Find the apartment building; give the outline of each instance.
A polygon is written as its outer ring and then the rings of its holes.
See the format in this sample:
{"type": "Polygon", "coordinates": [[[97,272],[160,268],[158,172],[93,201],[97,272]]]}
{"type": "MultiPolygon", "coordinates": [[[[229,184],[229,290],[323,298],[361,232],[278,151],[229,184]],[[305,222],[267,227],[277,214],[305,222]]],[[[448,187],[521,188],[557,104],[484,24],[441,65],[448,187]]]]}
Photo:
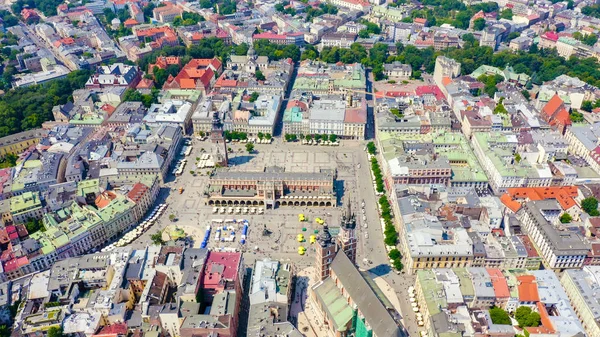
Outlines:
{"type": "Polygon", "coordinates": [[[536,249],[544,259],[544,265],[548,268],[559,270],[581,268],[590,250],[589,246],[578,233],[570,231],[560,227],[557,220],[562,211],[560,207],[556,201],[548,200],[534,201],[525,203],[522,209],[517,212],[517,216],[521,223],[522,229],[527,232],[536,249]]]}

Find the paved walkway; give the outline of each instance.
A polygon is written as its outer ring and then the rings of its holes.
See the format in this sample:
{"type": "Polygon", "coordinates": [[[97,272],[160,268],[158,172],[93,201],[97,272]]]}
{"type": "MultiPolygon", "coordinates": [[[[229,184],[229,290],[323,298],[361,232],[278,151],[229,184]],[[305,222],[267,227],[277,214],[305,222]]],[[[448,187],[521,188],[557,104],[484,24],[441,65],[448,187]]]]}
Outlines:
{"type": "Polygon", "coordinates": [[[308,337],[324,337],[329,336],[328,331],[322,324],[322,319],[320,319],[311,304],[308,293],[311,287],[316,283],[315,268],[313,267],[307,267],[297,272],[296,287],[294,298],[291,308],[291,316],[296,318],[298,323],[297,326],[299,331],[300,331],[308,337]]]}

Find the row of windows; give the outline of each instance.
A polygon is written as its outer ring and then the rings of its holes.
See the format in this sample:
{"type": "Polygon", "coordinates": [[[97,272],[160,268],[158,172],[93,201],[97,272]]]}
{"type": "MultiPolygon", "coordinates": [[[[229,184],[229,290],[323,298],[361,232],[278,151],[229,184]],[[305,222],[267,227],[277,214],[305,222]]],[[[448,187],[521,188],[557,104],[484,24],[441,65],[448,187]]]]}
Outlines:
{"type": "Polygon", "coordinates": [[[416,261],[419,262],[428,262],[432,261],[433,262],[438,261],[442,261],[446,262],[451,261],[467,261],[471,258],[469,257],[460,257],[452,256],[454,257],[445,256],[443,257],[437,257],[417,258],[416,261]]]}

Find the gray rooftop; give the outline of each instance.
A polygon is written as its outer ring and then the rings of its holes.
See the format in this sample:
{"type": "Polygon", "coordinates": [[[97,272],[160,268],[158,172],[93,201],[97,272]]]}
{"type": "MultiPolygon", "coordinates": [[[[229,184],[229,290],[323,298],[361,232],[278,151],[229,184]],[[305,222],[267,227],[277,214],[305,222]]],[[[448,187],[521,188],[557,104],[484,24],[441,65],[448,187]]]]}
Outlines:
{"type": "Polygon", "coordinates": [[[336,256],[331,264],[332,271],[336,274],[349,296],[362,314],[376,336],[402,337],[405,335],[388,311],[383,305],[375,293],[346,255],[340,252],[336,256]]]}
{"type": "Polygon", "coordinates": [[[591,151],[598,146],[598,141],[600,138],[600,123],[596,123],[592,125],[580,126],[573,126],[570,130],[579,141],[583,143],[587,150],[591,151]]]}
{"type": "Polygon", "coordinates": [[[544,236],[550,247],[557,256],[574,255],[587,255],[589,248],[579,233],[566,230],[561,230],[549,222],[540,211],[546,207],[547,207],[549,200],[544,200],[540,201],[527,202],[519,212],[527,212],[532,218],[534,223],[542,235],[544,236]]]}
{"type": "MultiPolygon", "coordinates": [[[[587,266],[580,270],[571,269],[564,271],[575,285],[577,290],[583,299],[586,305],[596,321],[600,320],[600,299],[597,294],[600,294],[600,266],[587,266]]],[[[582,311],[582,308],[578,309],[582,311]]]]}
{"type": "Polygon", "coordinates": [[[282,170],[271,170],[268,168],[261,172],[246,172],[232,171],[224,168],[218,170],[213,174],[212,178],[215,179],[248,180],[263,181],[281,181],[306,180],[329,181],[333,181],[333,173],[329,171],[315,172],[311,173],[297,172],[286,172],[282,170]]]}

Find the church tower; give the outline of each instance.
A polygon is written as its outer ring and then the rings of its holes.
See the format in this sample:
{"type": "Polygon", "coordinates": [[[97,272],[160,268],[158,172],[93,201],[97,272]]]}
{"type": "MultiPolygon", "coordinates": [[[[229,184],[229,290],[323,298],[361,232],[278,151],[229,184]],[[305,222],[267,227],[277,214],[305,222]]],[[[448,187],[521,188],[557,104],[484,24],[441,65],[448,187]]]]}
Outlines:
{"type": "Polygon", "coordinates": [[[214,162],[222,167],[228,167],[228,160],[227,145],[225,139],[223,130],[223,126],[221,122],[217,111],[216,110],[213,114],[212,128],[211,132],[210,139],[212,143],[212,155],[214,162]]]}
{"type": "Polygon", "coordinates": [[[250,44],[247,54],[247,60],[245,68],[246,71],[253,74],[259,69],[257,62],[256,63],[257,57],[256,52],[252,44],[250,44]]]}
{"type": "Polygon", "coordinates": [[[347,208],[342,216],[342,220],[340,226],[340,231],[338,236],[338,240],[339,250],[344,252],[351,261],[356,264],[357,245],[356,228],[356,220],[355,216],[351,211],[350,203],[347,199],[347,208]]]}
{"type": "Polygon", "coordinates": [[[336,253],[336,244],[333,242],[331,234],[329,232],[327,224],[325,224],[322,230],[317,239],[317,244],[315,245],[316,255],[316,271],[317,281],[322,281],[330,276],[330,265],[334,258],[336,253]]]}

